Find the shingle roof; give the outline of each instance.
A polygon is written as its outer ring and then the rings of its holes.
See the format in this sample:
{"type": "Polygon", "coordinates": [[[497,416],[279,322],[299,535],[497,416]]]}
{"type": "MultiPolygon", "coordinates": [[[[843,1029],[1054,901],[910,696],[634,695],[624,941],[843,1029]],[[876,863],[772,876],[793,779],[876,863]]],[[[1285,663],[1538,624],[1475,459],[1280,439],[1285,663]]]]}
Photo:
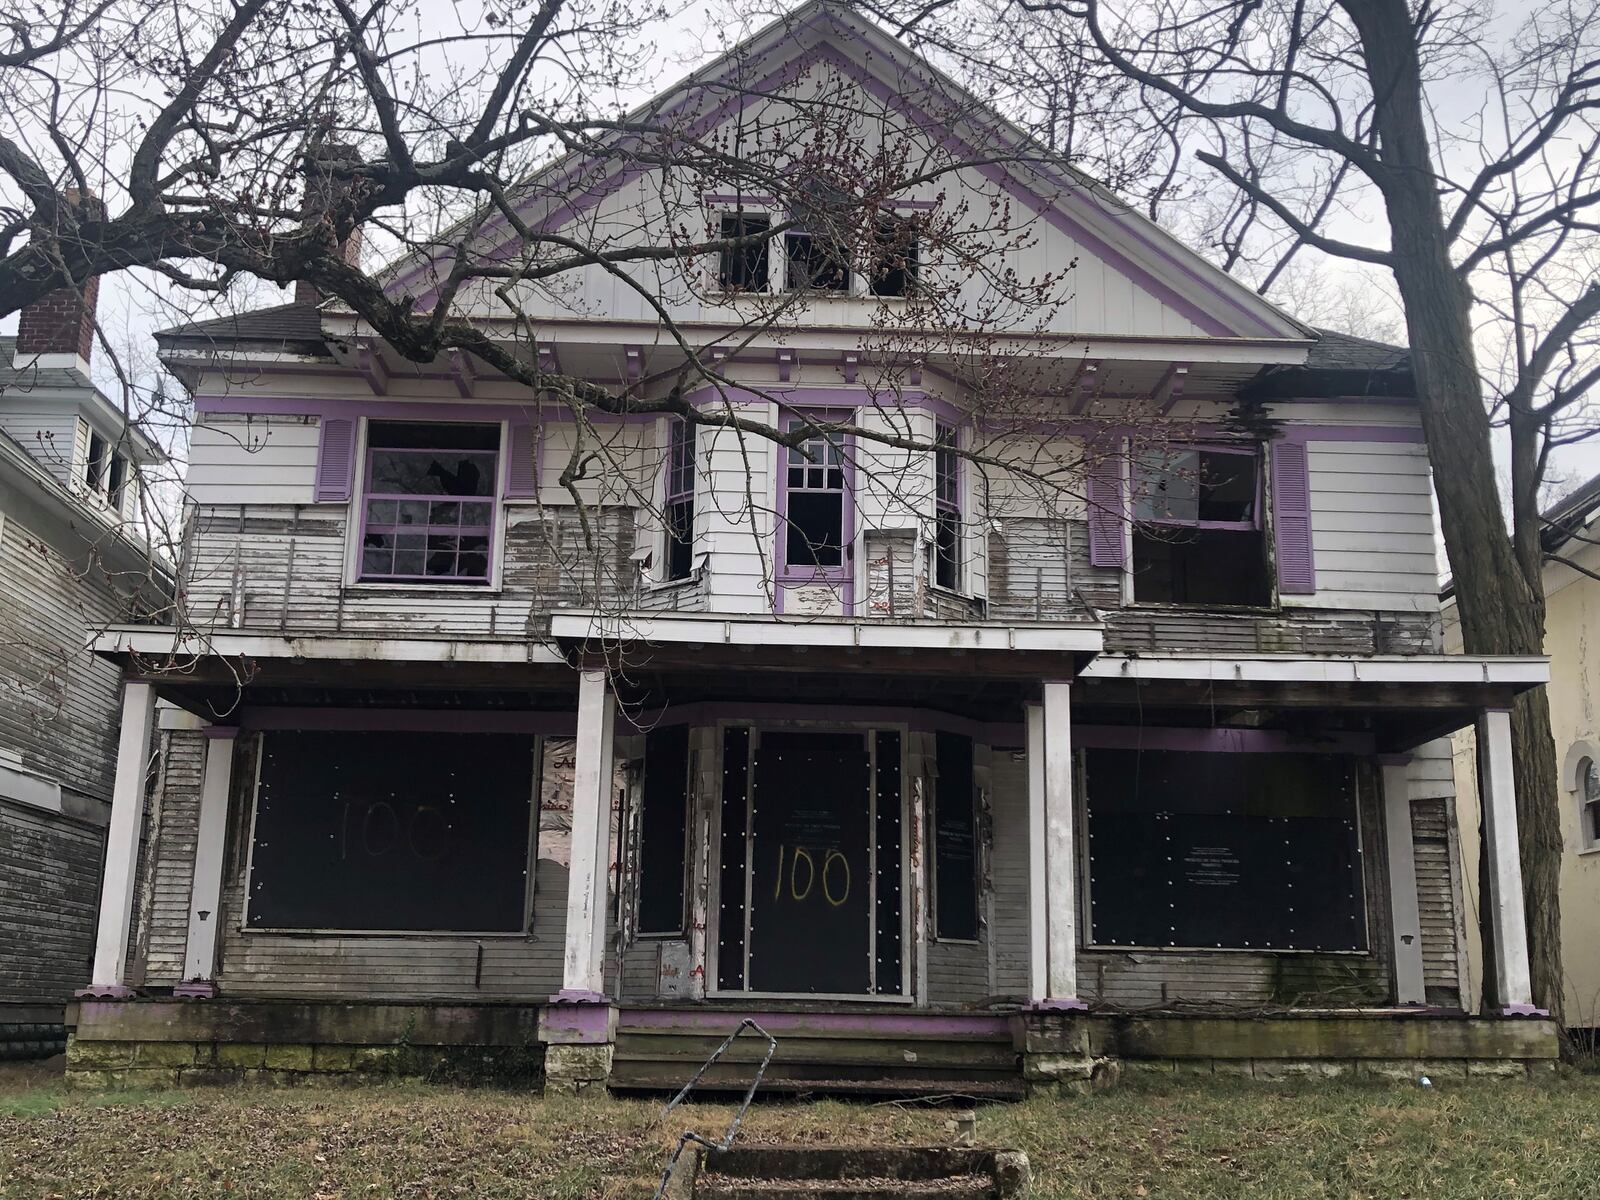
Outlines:
{"type": "Polygon", "coordinates": [[[1309,350],[1304,365],[1265,368],[1245,389],[1246,394],[1258,400],[1320,397],[1358,397],[1415,398],[1415,385],[1409,349],[1330,330],[1318,329],[1318,339],[1309,350]]]}
{"type": "Polygon", "coordinates": [[[155,336],[160,342],[201,341],[213,344],[261,343],[302,344],[321,343],[321,316],[314,305],[292,302],[285,304],[184,325],[157,332],[155,336]]]}
{"type": "Polygon", "coordinates": [[[20,369],[13,365],[16,349],[16,338],[12,336],[0,337],[0,394],[13,394],[43,388],[55,388],[85,390],[88,386],[75,370],[59,367],[42,368],[25,364],[20,369]]]}
{"type": "Polygon", "coordinates": [[[1600,509],[1600,474],[1576,488],[1541,514],[1542,523],[1541,542],[1545,551],[1554,552],[1583,530],[1600,509]]]}

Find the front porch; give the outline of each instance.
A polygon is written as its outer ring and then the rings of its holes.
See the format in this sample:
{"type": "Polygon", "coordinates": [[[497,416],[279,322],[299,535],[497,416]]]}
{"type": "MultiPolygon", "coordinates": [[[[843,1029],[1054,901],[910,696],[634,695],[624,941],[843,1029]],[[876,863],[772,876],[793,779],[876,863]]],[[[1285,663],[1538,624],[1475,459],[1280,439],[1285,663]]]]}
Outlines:
{"type": "MultiPolygon", "coordinates": [[[[1396,1062],[1545,1063],[1555,1040],[1528,996],[1504,706],[1545,671],[1541,661],[1287,656],[1096,658],[1098,630],[1081,624],[1031,629],[1021,646],[999,629],[657,617],[631,637],[577,614],[556,619],[556,647],[467,655],[346,647],[327,660],[251,642],[252,673],[229,705],[217,690],[240,675],[225,634],[181,677],[153,667],[154,631],[112,633],[103,649],[132,669],[122,741],[126,765],[148,761],[154,693],[168,698],[163,822],[193,822],[193,841],[152,837],[150,903],[135,918],[136,812],[113,816],[102,941],[78,1022],[74,1069],[295,1071],[335,1064],[530,1059],[561,1087],[663,1088],[683,1081],[745,1014],[779,1026],[772,1088],[1013,1093],[1025,1086],[1086,1083],[1099,1063],[1196,1063],[1231,1071],[1393,1069],[1396,1062]],[[1449,842],[1433,836],[1428,741],[1477,718],[1499,882],[1501,1019],[1465,1017],[1449,842]],[[440,1054],[405,1058],[387,1021],[440,1054]],[[181,1043],[172,1064],[150,1062],[141,1044],[181,1043]]],[[[709,1078],[730,1087],[745,1077],[740,1046],[709,1078]]]]}

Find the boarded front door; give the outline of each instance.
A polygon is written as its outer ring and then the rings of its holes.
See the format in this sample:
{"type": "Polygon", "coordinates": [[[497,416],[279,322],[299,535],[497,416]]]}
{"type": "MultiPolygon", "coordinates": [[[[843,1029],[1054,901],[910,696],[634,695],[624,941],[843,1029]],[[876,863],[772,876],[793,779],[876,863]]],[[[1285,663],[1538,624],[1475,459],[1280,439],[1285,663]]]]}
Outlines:
{"type": "Polygon", "coordinates": [[[869,764],[864,738],[859,734],[809,733],[763,733],[755,758],[754,789],[751,799],[749,989],[777,993],[863,994],[872,991],[872,875],[869,764]]]}

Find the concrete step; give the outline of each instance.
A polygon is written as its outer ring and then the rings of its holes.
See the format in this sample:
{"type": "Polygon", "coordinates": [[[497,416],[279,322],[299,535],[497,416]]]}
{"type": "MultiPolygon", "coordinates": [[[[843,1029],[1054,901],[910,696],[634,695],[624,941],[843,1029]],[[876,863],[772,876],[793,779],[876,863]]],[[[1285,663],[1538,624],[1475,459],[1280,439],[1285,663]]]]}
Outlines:
{"type": "MultiPolygon", "coordinates": [[[[761,1092],[768,1094],[856,1095],[994,1100],[1020,1100],[1026,1097],[1026,1086],[1019,1073],[1010,1072],[988,1075],[952,1070],[915,1070],[841,1066],[837,1064],[773,1064],[762,1080],[761,1092]]],[[[691,1060],[649,1061],[617,1059],[613,1063],[609,1084],[612,1090],[670,1092],[680,1089],[701,1065],[691,1060]]],[[[697,1084],[696,1092],[714,1093],[741,1092],[748,1089],[756,1068],[753,1064],[719,1062],[711,1066],[697,1084]]]]}
{"type": "Polygon", "coordinates": [[[756,1180],[702,1173],[696,1185],[695,1200],[994,1200],[998,1193],[992,1180],[978,1176],[960,1176],[926,1180],[855,1178],[819,1180],[756,1180]]]}

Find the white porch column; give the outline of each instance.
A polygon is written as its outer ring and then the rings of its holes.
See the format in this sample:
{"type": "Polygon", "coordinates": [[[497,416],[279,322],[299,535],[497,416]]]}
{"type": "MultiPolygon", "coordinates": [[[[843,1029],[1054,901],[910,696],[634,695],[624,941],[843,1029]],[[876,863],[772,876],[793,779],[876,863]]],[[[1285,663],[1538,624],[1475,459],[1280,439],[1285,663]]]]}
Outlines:
{"type": "Polygon", "coordinates": [[[1074,850],[1074,772],[1071,745],[1070,684],[1053,680],[1043,685],[1043,704],[1027,707],[1028,769],[1030,816],[1030,1001],[1043,1008],[1081,1008],[1077,984],[1076,877],[1074,850]]]}
{"type": "Polygon", "coordinates": [[[197,825],[197,837],[190,901],[183,982],[174,989],[175,996],[214,997],[220,904],[228,806],[230,800],[237,727],[209,726],[203,731],[208,738],[197,825]]]}
{"type": "Polygon", "coordinates": [[[1394,957],[1397,1001],[1401,1004],[1425,1004],[1425,993],[1419,906],[1415,865],[1409,774],[1409,756],[1392,756],[1382,760],[1381,770],[1385,823],[1385,846],[1391,904],[1391,935],[1394,957]]]}
{"type": "Polygon", "coordinates": [[[603,973],[612,781],[615,702],[604,670],[585,670],[580,674],[569,886],[566,925],[563,988],[555,1000],[571,1002],[598,1002],[603,1000],[603,973]]]}
{"type": "Polygon", "coordinates": [[[1514,785],[1510,715],[1507,709],[1487,709],[1481,714],[1477,728],[1477,748],[1481,810],[1489,868],[1489,897],[1497,990],[1494,1003],[1508,1014],[1528,1014],[1540,1011],[1533,1006],[1514,785]]]}
{"type": "Polygon", "coordinates": [[[107,831],[97,935],[91,984],[77,995],[102,998],[124,998],[134,994],[124,981],[144,802],[144,787],[149,756],[154,698],[151,684],[131,681],[124,686],[120,734],[113,787],[111,815],[107,831]]]}

